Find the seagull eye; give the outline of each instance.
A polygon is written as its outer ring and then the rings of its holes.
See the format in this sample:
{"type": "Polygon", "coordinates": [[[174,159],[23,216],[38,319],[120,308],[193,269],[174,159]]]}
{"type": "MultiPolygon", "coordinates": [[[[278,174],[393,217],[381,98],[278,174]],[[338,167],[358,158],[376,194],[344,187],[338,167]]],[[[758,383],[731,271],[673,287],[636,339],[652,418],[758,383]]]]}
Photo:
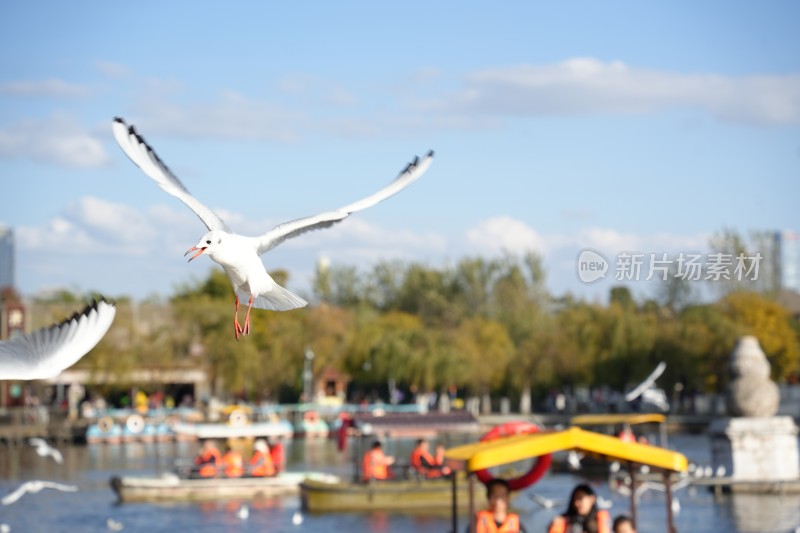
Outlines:
{"type": "Polygon", "coordinates": [[[208,240],[205,242],[210,245],[212,243],[210,242],[212,241],[208,240]]]}

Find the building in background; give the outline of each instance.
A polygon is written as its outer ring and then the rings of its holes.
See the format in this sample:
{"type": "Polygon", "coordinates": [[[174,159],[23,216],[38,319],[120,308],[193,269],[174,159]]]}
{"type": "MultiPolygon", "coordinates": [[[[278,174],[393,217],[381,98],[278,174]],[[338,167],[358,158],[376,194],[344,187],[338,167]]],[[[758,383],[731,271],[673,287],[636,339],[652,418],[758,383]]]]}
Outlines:
{"type": "Polygon", "coordinates": [[[775,233],[775,252],[777,267],[777,278],[780,289],[789,290],[800,292],[800,232],[792,231],[780,231],[775,233]]]}
{"type": "Polygon", "coordinates": [[[0,226],[0,288],[7,287],[15,287],[14,266],[15,261],[14,254],[14,244],[13,231],[11,228],[0,226]]]}

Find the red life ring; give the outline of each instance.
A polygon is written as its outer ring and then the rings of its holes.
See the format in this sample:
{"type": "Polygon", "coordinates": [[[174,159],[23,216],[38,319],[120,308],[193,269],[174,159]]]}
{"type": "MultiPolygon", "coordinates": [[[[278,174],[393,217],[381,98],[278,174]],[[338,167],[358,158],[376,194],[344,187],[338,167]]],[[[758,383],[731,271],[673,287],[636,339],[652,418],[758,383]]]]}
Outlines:
{"type": "MultiPolygon", "coordinates": [[[[551,453],[546,455],[539,456],[533,464],[528,472],[518,477],[506,480],[508,482],[510,490],[514,491],[525,488],[537,482],[546,472],[550,466],[552,461],[551,453]]],[[[531,434],[540,431],[539,426],[528,422],[518,421],[520,422],[509,422],[494,427],[481,438],[480,441],[490,441],[502,437],[524,434],[531,434]]],[[[492,474],[486,469],[474,472],[481,482],[486,484],[493,479],[492,474]]]]}

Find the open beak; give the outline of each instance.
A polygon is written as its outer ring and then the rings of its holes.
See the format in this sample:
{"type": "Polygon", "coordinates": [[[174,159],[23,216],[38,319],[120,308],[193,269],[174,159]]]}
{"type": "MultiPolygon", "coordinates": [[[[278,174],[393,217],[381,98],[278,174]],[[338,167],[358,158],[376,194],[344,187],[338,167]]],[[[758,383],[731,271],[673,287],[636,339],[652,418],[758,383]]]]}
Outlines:
{"type": "Polygon", "coordinates": [[[184,257],[190,253],[193,252],[197,252],[191,257],[190,257],[188,261],[190,262],[194,259],[196,258],[203,253],[206,249],[206,247],[199,248],[195,246],[195,247],[190,248],[184,255],[184,257]]]}

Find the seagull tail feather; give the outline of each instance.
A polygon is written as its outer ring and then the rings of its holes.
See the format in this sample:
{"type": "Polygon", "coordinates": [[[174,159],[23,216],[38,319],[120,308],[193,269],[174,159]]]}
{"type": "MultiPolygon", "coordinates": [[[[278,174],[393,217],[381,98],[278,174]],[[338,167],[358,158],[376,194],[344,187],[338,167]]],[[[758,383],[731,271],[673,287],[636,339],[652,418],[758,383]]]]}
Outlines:
{"type": "MultiPolygon", "coordinates": [[[[268,293],[257,296],[254,300],[253,307],[263,309],[278,311],[286,311],[306,306],[308,302],[290,291],[276,284],[272,288],[268,293]]],[[[245,298],[239,297],[244,301],[250,298],[248,294],[245,298]]]]}

